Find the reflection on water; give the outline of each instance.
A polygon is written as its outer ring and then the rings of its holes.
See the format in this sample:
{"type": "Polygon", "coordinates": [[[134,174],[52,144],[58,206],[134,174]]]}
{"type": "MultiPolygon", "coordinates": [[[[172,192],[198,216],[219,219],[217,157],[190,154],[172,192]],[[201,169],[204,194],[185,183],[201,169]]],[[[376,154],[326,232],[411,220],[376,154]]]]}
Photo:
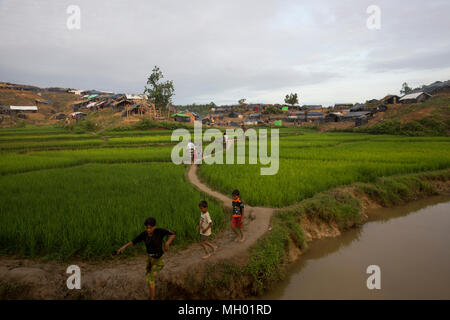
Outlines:
{"type": "Polygon", "coordinates": [[[397,207],[372,210],[369,221],[361,227],[349,230],[338,237],[314,241],[304,255],[288,269],[286,278],[261,299],[450,299],[450,196],[439,196],[397,207]],[[366,286],[367,275],[366,268],[370,265],[378,265],[381,269],[381,290],[369,290],[366,286]]]}

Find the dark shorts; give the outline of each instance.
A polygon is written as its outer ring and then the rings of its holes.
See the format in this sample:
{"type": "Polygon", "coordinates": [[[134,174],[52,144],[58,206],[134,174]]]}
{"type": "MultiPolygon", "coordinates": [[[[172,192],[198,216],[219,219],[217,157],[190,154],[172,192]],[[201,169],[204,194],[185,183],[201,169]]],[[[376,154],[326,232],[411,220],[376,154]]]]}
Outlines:
{"type": "Polygon", "coordinates": [[[243,220],[241,215],[233,215],[232,218],[231,226],[234,227],[238,227],[236,228],[242,229],[243,224],[242,220],[243,220]]]}
{"type": "Polygon", "coordinates": [[[201,242],[206,241],[207,241],[209,240],[209,236],[203,235],[201,233],[200,238],[201,236],[201,242]]]}

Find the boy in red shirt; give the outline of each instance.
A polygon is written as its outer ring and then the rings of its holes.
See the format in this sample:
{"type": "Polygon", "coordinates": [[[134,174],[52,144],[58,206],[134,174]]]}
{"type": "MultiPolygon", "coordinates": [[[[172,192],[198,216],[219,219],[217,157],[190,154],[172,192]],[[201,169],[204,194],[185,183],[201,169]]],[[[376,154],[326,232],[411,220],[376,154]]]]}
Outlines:
{"type": "Polygon", "coordinates": [[[236,237],[235,241],[243,242],[245,239],[245,237],[243,233],[243,222],[244,210],[244,206],[243,202],[239,199],[240,193],[237,189],[232,192],[233,201],[232,202],[233,211],[232,216],[232,220],[231,225],[232,229],[236,235],[236,237]]]}

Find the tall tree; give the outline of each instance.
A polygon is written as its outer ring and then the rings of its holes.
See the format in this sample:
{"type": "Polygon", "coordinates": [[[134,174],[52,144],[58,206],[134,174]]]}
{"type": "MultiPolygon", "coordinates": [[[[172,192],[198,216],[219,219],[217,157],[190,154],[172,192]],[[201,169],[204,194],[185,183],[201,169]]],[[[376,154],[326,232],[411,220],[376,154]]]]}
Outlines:
{"type": "Polygon", "coordinates": [[[154,103],[156,107],[165,110],[168,104],[172,102],[172,97],[174,93],[173,81],[168,81],[162,82],[161,79],[164,78],[163,74],[160,70],[158,66],[155,66],[152,71],[152,74],[148,77],[147,84],[149,87],[145,86],[144,94],[145,92],[149,99],[154,103]]]}
{"type": "Polygon", "coordinates": [[[297,93],[293,93],[286,95],[285,100],[284,100],[286,104],[288,104],[293,105],[298,104],[298,97],[297,93]]]}
{"type": "Polygon", "coordinates": [[[243,98],[238,101],[239,105],[241,105],[241,106],[245,104],[246,100],[246,99],[243,98]]]}
{"type": "Polygon", "coordinates": [[[404,84],[403,82],[402,89],[400,91],[401,94],[405,94],[405,95],[410,93],[412,90],[408,85],[406,82],[404,84]]]}

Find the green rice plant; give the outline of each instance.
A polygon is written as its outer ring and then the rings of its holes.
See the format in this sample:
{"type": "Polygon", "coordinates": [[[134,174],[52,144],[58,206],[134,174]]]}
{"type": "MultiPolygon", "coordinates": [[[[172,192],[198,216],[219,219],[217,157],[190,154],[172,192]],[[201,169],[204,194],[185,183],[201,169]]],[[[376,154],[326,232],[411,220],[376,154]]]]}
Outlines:
{"type": "MultiPolygon", "coordinates": [[[[168,163],[153,163],[151,164],[119,164],[107,165],[93,164],[80,167],[39,171],[0,177],[0,218],[0,253],[27,256],[46,256],[50,258],[65,259],[77,256],[88,259],[95,259],[109,256],[112,250],[116,249],[144,230],[143,221],[150,216],[156,217],[158,226],[172,229],[177,232],[175,244],[179,246],[199,239],[197,227],[200,215],[197,203],[206,198],[186,181],[184,176],[185,168],[168,163]]],[[[224,224],[222,207],[215,201],[206,197],[209,204],[209,211],[214,222],[214,230],[219,230],[224,224]]]]}
{"type": "Polygon", "coordinates": [[[45,169],[58,168],[63,168],[91,163],[128,163],[151,162],[170,162],[172,146],[162,146],[158,147],[150,146],[149,147],[133,148],[110,148],[90,149],[68,150],[44,151],[21,154],[15,153],[3,153],[0,157],[0,175],[4,175],[45,169]]]}
{"type": "Polygon", "coordinates": [[[11,142],[7,143],[0,143],[0,151],[21,150],[31,150],[35,149],[40,150],[44,150],[54,148],[74,148],[85,147],[100,146],[104,144],[104,140],[98,139],[82,139],[76,140],[72,139],[66,140],[39,141],[11,142]]]}
{"type": "Polygon", "coordinates": [[[203,164],[199,170],[202,179],[214,188],[228,194],[236,188],[240,190],[243,200],[253,205],[273,206],[281,207],[295,203],[310,197],[319,192],[332,188],[357,182],[374,182],[378,177],[445,169],[450,167],[450,139],[443,137],[411,137],[363,135],[351,133],[308,133],[298,136],[288,136],[280,139],[280,152],[279,170],[277,174],[272,176],[260,176],[260,164],[250,165],[246,154],[246,164],[222,165],[217,164],[211,165],[203,164]]]}
{"type": "Polygon", "coordinates": [[[91,139],[96,137],[96,135],[88,134],[51,134],[41,135],[43,134],[37,135],[0,135],[0,143],[16,141],[39,141],[62,140],[72,140],[91,139]]]}
{"type": "Polygon", "coordinates": [[[49,126],[40,126],[26,125],[25,127],[19,128],[15,127],[11,128],[4,128],[0,129],[0,136],[6,136],[11,135],[15,136],[20,135],[36,135],[61,134],[67,133],[66,129],[49,126]]]}

